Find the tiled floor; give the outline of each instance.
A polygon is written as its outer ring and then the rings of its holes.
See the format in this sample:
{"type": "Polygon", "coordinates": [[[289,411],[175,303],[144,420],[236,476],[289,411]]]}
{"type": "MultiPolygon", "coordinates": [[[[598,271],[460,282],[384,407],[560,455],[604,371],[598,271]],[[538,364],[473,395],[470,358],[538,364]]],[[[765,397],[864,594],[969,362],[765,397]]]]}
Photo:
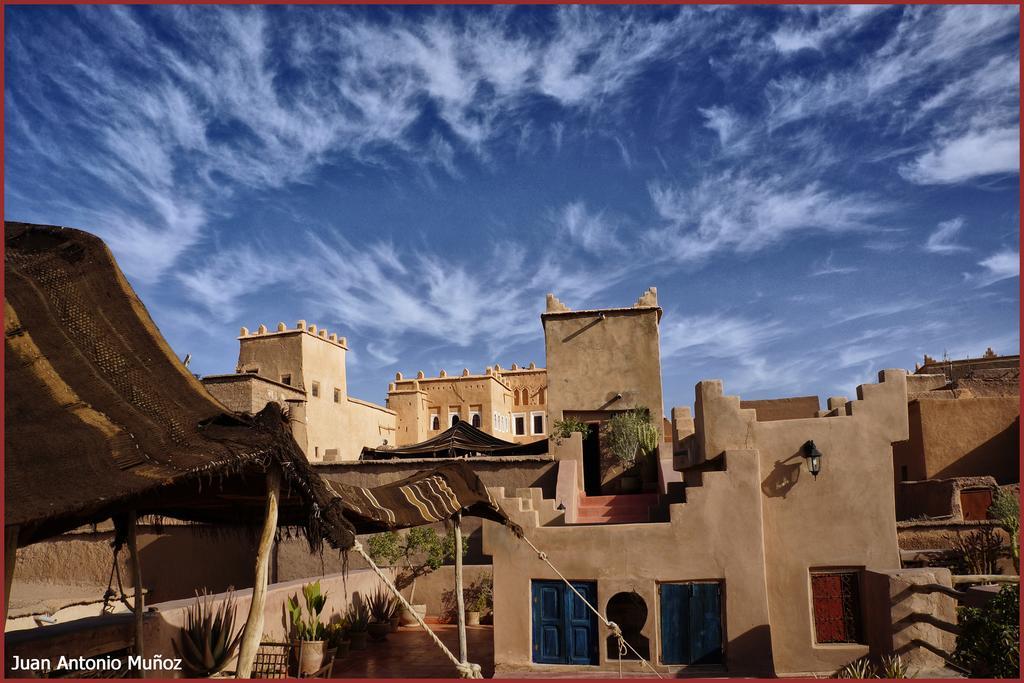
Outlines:
{"type": "MultiPolygon", "coordinates": [[[[366,651],[350,651],[344,659],[336,662],[332,670],[331,678],[457,678],[458,674],[451,662],[430,637],[420,627],[401,627],[398,632],[391,633],[384,642],[368,641],[366,651]]],[[[494,670],[493,627],[488,626],[467,626],[467,640],[468,660],[481,666],[484,677],[492,678],[494,670]]],[[[444,624],[430,624],[431,628],[457,657],[459,651],[457,626],[444,624]]]]}

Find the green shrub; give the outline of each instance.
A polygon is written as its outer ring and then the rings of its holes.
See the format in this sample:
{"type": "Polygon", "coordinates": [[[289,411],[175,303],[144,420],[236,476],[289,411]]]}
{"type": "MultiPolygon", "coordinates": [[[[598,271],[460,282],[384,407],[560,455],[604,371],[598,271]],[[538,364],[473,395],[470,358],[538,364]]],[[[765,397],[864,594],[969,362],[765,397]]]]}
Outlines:
{"type": "Polygon", "coordinates": [[[1007,585],[981,608],[961,607],[958,612],[960,632],[953,658],[954,662],[968,669],[973,677],[1019,678],[1019,636],[1020,632],[1019,615],[1019,585],[1007,585]]]}

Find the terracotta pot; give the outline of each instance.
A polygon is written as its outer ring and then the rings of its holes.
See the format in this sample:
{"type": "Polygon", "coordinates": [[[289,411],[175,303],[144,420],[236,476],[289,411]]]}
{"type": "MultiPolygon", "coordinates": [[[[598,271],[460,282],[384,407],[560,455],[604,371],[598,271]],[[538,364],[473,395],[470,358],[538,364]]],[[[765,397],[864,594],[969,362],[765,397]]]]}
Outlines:
{"type": "Polygon", "coordinates": [[[397,613],[390,619],[389,623],[391,632],[397,632],[400,625],[401,616],[397,613]]]}
{"type": "Polygon", "coordinates": [[[476,626],[480,625],[481,612],[477,611],[466,611],[466,624],[472,626],[476,626]]]}
{"type": "Polygon", "coordinates": [[[366,649],[367,639],[367,631],[350,631],[350,649],[353,651],[366,649]]]}
{"type": "MultiPolygon", "coordinates": [[[[403,608],[400,618],[401,625],[416,625],[417,623],[411,612],[407,608],[403,608]]],[[[417,604],[412,606],[418,615],[422,618],[426,616],[426,604],[417,604]]]]}
{"type": "Polygon", "coordinates": [[[376,641],[382,641],[386,639],[388,634],[390,631],[390,623],[383,623],[376,622],[368,624],[368,631],[370,638],[376,641]]]}
{"type": "Polygon", "coordinates": [[[325,645],[324,641],[298,641],[298,674],[300,677],[314,673],[320,669],[323,665],[325,653],[325,645]]]}

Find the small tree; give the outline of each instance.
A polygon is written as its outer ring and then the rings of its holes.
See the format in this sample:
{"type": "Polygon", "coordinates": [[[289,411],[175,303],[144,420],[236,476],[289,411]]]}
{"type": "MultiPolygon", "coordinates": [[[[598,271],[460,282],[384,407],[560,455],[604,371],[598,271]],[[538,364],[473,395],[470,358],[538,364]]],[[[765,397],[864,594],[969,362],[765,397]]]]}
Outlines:
{"type": "Polygon", "coordinates": [[[1019,678],[1019,585],[1005,585],[998,594],[981,607],[963,607],[958,610],[958,624],[960,631],[952,660],[970,670],[973,677],[1019,678]]]}
{"type": "Polygon", "coordinates": [[[637,408],[632,410],[616,414],[608,421],[606,436],[609,449],[619,462],[625,467],[630,467],[635,463],[638,456],[646,457],[657,447],[659,436],[659,430],[650,421],[650,411],[645,408],[637,408]]]}
{"type": "MultiPolygon", "coordinates": [[[[439,568],[446,562],[454,560],[455,550],[454,533],[450,530],[444,537],[428,526],[412,527],[404,535],[394,531],[372,535],[367,542],[368,552],[376,562],[393,565],[401,561],[404,565],[395,582],[399,590],[411,586],[409,602],[413,602],[417,578],[439,568]]],[[[463,543],[463,557],[468,550],[468,544],[463,543]]]]}
{"type": "Polygon", "coordinates": [[[989,510],[991,515],[1008,534],[1010,538],[1010,547],[1011,557],[1016,571],[1020,571],[1019,560],[1019,534],[1020,530],[1019,517],[1019,500],[1017,496],[1005,489],[998,489],[989,510]]]}
{"type": "Polygon", "coordinates": [[[557,445],[561,445],[563,440],[571,437],[574,432],[580,433],[585,439],[589,432],[589,425],[574,417],[571,416],[561,420],[555,420],[552,426],[551,435],[557,445]]]}

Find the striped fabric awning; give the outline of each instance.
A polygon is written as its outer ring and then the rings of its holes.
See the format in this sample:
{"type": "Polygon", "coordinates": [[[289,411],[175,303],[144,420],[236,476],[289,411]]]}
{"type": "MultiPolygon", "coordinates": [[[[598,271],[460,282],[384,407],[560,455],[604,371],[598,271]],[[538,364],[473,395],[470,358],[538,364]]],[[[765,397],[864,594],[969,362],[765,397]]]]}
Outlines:
{"type": "Polygon", "coordinates": [[[328,486],[344,507],[344,515],[359,534],[372,533],[418,526],[449,519],[459,512],[492,520],[508,526],[514,533],[521,534],[519,527],[511,521],[491,496],[482,482],[469,465],[463,462],[454,462],[416,474],[400,481],[373,488],[359,487],[328,481],[328,486]]]}

